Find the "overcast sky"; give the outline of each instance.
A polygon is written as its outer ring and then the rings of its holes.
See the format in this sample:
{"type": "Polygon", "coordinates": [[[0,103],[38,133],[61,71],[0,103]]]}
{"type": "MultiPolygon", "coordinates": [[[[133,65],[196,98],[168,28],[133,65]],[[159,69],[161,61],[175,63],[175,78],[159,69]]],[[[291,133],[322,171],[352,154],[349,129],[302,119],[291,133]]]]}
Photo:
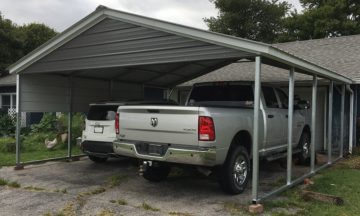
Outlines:
{"type": "MultiPolygon", "coordinates": [[[[173,22],[204,29],[207,28],[202,18],[217,15],[217,11],[212,3],[207,0],[1,0],[0,6],[0,10],[3,16],[11,20],[20,25],[33,22],[39,23],[43,23],[51,27],[60,32],[93,11],[100,4],[116,9],[173,22]]],[[[297,0],[286,0],[299,10],[302,8],[297,0]]]]}

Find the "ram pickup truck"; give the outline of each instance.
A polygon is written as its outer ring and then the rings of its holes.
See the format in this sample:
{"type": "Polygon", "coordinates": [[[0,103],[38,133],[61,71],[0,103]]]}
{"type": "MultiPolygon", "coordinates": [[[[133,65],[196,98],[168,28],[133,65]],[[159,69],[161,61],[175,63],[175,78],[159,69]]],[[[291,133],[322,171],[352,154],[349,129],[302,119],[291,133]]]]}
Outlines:
{"type": "MultiPolygon", "coordinates": [[[[166,178],[169,173],[172,164],[189,164],[215,171],[219,178],[220,185],[224,191],[233,194],[241,193],[245,188],[250,177],[250,158],[252,154],[253,111],[254,91],[252,82],[215,82],[211,83],[202,83],[194,85],[184,106],[150,105],[128,106],[122,106],[118,108],[116,125],[117,131],[117,138],[114,143],[114,152],[120,155],[138,158],[144,162],[143,177],[151,181],[159,181],[166,178]]],[[[286,156],[287,145],[288,115],[288,96],[279,88],[269,85],[262,85],[259,139],[259,156],[268,160],[275,160],[286,156]]],[[[305,163],[309,160],[310,136],[309,120],[306,116],[307,111],[295,105],[293,117],[293,153],[298,156],[300,162],[305,163]]]]}

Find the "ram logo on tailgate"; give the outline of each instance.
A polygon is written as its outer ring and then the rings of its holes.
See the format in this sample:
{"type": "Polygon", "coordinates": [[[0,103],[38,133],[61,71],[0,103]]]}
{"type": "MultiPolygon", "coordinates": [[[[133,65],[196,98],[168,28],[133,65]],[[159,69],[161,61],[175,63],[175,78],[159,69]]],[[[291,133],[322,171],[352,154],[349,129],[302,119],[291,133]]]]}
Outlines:
{"type": "Polygon", "coordinates": [[[150,124],[152,125],[150,126],[156,127],[158,124],[158,118],[152,117],[151,120],[150,124]]]}

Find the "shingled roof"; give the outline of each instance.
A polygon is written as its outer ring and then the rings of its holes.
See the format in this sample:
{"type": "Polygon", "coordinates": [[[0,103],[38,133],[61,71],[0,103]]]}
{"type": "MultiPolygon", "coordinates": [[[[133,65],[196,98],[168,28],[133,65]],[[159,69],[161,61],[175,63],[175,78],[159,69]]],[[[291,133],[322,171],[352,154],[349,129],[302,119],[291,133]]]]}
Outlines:
{"type": "MultiPolygon", "coordinates": [[[[360,35],[353,35],[334,38],[318,39],[275,44],[271,45],[287,53],[294,55],[307,61],[311,62],[345,76],[351,78],[355,83],[360,83],[360,35]]],[[[244,80],[254,80],[254,64],[249,62],[243,63],[236,62],[205,75],[185,83],[182,85],[191,85],[198,82],[219,81],[244,80]]],[[[279,81],[285,81],[288,79],[286,70],[265,65],[263,66],[262,80],[270,82],[279,81]]],[[[311,79],[311,76],[300,75],[298,74],[296,78],[299,80],[304,80],[311,79]]]]}

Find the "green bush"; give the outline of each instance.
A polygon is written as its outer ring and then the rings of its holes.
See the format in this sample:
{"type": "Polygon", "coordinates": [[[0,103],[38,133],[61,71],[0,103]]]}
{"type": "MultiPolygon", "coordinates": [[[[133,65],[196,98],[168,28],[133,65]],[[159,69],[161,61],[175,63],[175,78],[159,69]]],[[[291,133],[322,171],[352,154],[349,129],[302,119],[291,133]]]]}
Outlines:
{"type": "MultiPolygon", "coordinates": [[[[85,119],[85,115],[81,113],[74,113],[72,119],[72,137],[71,139],[72,143],[76,143],[76,138],[81,136],[84,125],[85,119]]],[[[58,122],[59,120],[58,129],[60,132],[61,130],[63,134],[65,132],[67,133],[68,118],[68,114],[64,114],[60,116],[58,122]]]]}
{"type": "Polygon", "coordinates": [[[15,153],[16,149],[16,144],[15,144],[16,142],[14,138],[12,137],[1,137],[0,140],[0,152],[13,153],[15,153]]]}
{"type": "MultiPolygon", "coordinates": [[[[23,150],[27,152],[36,151],[42,151],[47,150],[45,143],[46,138],[50,141],[58,137],[58,143],[53,149],[67,149],[67,143],[62,142],[60,138],[60,134],[67,133],[68,116],[67,114],[63,114],[58,117],[52,113],[46,113],[43,117],[39,123],[31,126],[31,131],[24,137],[23,146],[23,150]]],[[[84,122],[85,118],[85,114],[80,113],[73,114],[72,129],[72,135],[71,140],[74,145],[77,137],[81,136],[84,122]]]]}
{"type": "Polygon", "coordinates": [[[22,141],[23,146],[22,150],[27,152],[38,151],[43,151],[47,150],[46,146],[45,145],[45,139],[52,140],[57,137],[57,134],[54,132],[39,132],[37,133],[31,133],[27,136],[23,138],[25,139],[22,141]]]}
{"type": "Polygon", "coordinates": [[[57,128],[56,127],[58,119],[57,118],[55,114],[56,113],[45,113],[42,118],[40,122],[31,126],[31,133],[53,132],[56,131],[57,128]]]}
{"type": "Polygon", "coordinates": [[[12,117],[5,113],[4,113],[0,115],[0,136],[13,136],[15,132],[16,126],[16,120],[12,118],[12,117]]]}

